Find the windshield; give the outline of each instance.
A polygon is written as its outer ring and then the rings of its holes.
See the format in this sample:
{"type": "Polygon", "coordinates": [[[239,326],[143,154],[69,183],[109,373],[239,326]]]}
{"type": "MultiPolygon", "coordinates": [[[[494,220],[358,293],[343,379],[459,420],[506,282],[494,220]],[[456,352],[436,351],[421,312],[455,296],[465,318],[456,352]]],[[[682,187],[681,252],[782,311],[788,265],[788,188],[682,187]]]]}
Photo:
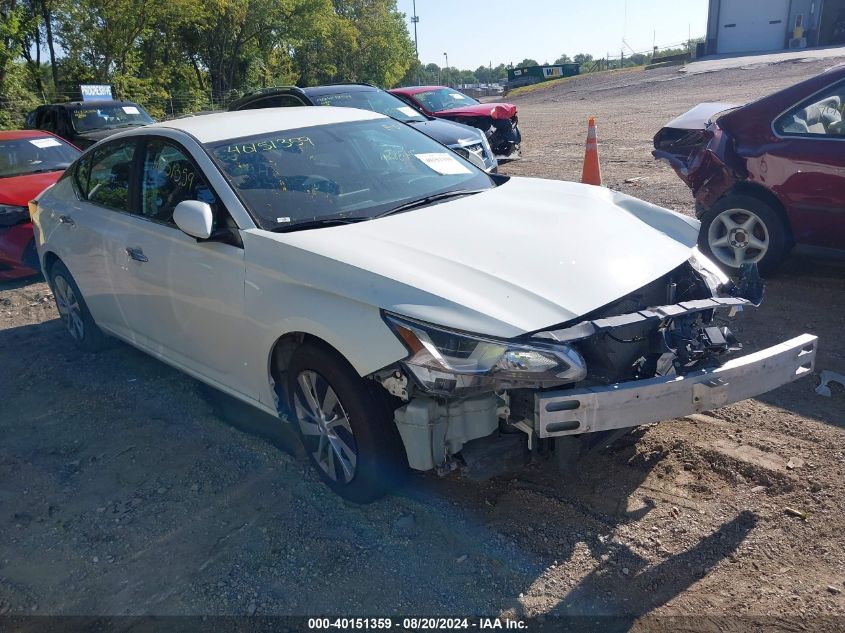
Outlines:
{"type": "Polygon", "coordinates": [[[211,153],[261,228],[272,230],[292,230],[297,224],[334,219],[368,219],[407,203],[451,191],[491,188],[495,185],[488,175],[443,146],[410,127],[389,119],[378,119],[288,130],[252,137],[234,139],[210,145],[211,153]]]}
{"type": "Polygon", "coordinates": [[[427,110],[433,112],[480,104],[478,101],[453,89],[443,88],[439,88],[416,93],[413,95],[427,110]]]}
{"type": "Polygon", "coordinates": [[[76,158],[81,152],[58,138],[50,136],[9,140],[0,140],[0,178],[53,171],[65,170],[76,158]]]}
{"type": "Polygon", "coordinates": [[[386,92],[378,90],[369,90],[365,91],[353,91],[311,96],[316,105],[325,105],[341,107],[351,107],[374,111],[404,122],[426,120],[425,116],[398,98],[386,92]]]}
{"type": "Polygon", "coordinates": [[[103,129],[137,125],[146,125],[154,122],[152,118],[139,106],[132,104],[111,106],[99,106],[93,105],[72,110],[72,120],[74,129],[79,133],[83,133],[103,129]]]}

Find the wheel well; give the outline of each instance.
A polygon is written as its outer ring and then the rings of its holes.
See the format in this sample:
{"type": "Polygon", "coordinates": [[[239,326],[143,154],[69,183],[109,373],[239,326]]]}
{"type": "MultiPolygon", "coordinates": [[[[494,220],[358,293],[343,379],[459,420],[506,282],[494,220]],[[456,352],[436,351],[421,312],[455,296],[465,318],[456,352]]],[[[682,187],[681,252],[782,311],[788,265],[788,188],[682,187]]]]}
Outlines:
{"type": "Polygon", "coordinates": [[[724,194],[719,200],[720,201],[733,195],[742,195],[754,197],[766,203],[781,217],[789,242],[794,243],[794,239],[789,219],[784,207],[779,198],[768,189],[759,185],[743,182],[745,183],[739,183],[724,194]]]}
{"type": "Polygon", "coordinates": [[[316,336],[303,332],[289,332],[278,339],[274,344],[270,354],[269,363],[269,376],[271,387],[277,399],[277,408],[280,413],[289,413],[290,405],[287,400],[286,386],[287,380],[287,371],[292,357],[296,349],[306,342],[318,345],[327,349],[336,354],[341,358],[344,357],[336,349],[324,340],[316,336]]]}
{"type": "Polygon", "coordinates": [[[60,259],[55,253],[51,252],[47,252],[44,256],[44,274],[49,283],[50,275],[50,271],[54,264],[58,261],[60,261],[60,259]]]}

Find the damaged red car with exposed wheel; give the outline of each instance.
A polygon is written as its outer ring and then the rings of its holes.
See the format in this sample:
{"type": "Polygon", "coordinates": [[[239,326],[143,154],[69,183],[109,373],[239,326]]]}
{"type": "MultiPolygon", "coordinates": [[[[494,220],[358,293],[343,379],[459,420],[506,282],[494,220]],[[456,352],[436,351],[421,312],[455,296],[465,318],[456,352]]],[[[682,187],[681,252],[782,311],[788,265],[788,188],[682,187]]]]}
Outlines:
{"type": "Polygon", "coordinates": [[[842,256],[845,252],[845,65],[839,65],[821,74],[744,106],[721,103],[703,103],[667,124],[654,138],[654,157],[667,161],[692,191],[696,201],[696,213],[702,223],[699,241],[700,248],[728,269],[737,272],[743,264],[756,263],[763,274],[772,273],[793,249],[813,254],[842,256]]]}
{"type": "Polygon", "coordinates": [[[518,159],[520,155],[521,134],[518,127],[517,106],[509,103],[483,103],[452,88],[441,86],[415,86],[395,89],[388,91],[427,115],[450,120],[480,129],[486,136],[497,160],[502,161],[518,159]]]}

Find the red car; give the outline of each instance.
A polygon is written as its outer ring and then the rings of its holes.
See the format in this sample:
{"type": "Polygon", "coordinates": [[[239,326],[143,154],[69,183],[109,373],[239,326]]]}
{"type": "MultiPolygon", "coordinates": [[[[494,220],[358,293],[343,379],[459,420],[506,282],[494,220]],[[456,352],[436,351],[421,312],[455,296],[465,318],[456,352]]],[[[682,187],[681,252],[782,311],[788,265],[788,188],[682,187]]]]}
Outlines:
{"type": "Polygon", "coordinates": [[[81,152],[76,147],[49,133],[35,130],[20,131],[0,131],[0,280],[7,280],[31,276],[38,273],[39,267],[27,203],[56,181],[81,152]]]}
{"type": "Polygon", "coordinates": [[[521,134],[518,128],[517,106],[506,103],[482,103],[454,89],[441,86],[418,86],[414,87],[398,88],[388,91],[427,115],[450,120],[475,127],[483,131],[487,137],[492,149],[498,160],[512,160],[518,158],[520,153],[521,134]]]}
{"type": "Polygon", "coordinates": [[[762,273],[771,273],[793,248],[820,254],[845,255],[845,64],[742,107],[725,104],[702,104],[666,125],[654,138],[654,157],[668,161],[693,193],[702,225],[699,240],[700,248],[730,270],[737,271],[743,263],[756,262],[762,273]]]}

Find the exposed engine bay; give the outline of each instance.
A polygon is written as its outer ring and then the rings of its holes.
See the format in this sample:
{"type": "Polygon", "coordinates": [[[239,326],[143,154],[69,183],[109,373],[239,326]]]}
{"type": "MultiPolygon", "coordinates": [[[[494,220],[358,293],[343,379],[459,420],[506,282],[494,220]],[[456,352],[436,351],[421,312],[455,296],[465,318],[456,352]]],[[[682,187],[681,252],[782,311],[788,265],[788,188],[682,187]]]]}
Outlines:
{"type": "MultiPolygon", "coordinates": [[[[403,362],[371,376],[395,399],[395,417],[412,468],[447,472],[472,461],[471,453],[480,451],[488,468],[494,460],[498,440],[505,439],[504,449],[514,456],[513,435],[527,436],[523,453],[551,452],[556,437],[636,426],[640,423],[673,417],[758,393],[757,386],[769,384],[761,378],[746,379],[756,371],[756,355],[738,359],[736,367],[725,363],[743,348],[727,325],[744,307],[760,305],[764,286],[753,264],[746,267],[737,285],[696,256],[645,286],[601,308],[572,321],[520,337],[493,353],[502,355],[483,376],[466,372],[449,381],[433,357],[440,355],[466,363],[491,354],[497,343],[435,332],[401,321],[393,323],[398,335],[418,341],[408,345],[413,354],[403,362]],[[547,362],[551,368],[537,370],[537,381],[521,377],[511,379],[519,365],[547,362]],[[616,409],[605,420],[601,407],[616,409]]],[[[802,338],[765,351],[785,368],[777,376],[780,385],[811,370],[815,352],[815,337],[802,338]]]]}

